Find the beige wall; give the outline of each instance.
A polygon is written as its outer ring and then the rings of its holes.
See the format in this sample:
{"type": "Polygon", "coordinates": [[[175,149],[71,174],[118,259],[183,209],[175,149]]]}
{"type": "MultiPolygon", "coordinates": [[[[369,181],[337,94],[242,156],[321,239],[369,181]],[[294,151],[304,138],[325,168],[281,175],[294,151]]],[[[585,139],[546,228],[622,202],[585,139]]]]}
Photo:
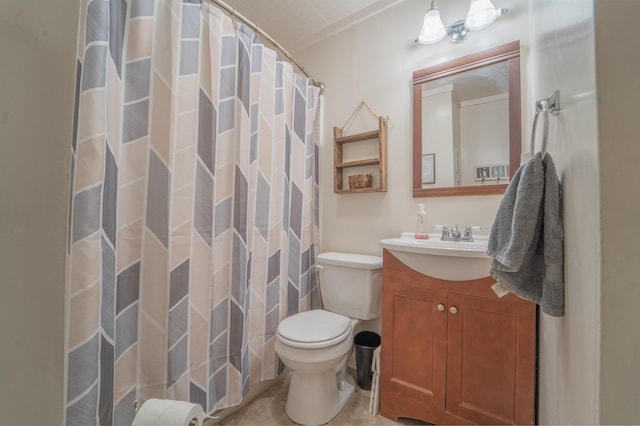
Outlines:
{"type": "Polygon", "coordinates": [[[640,13],[640,4],[632,0],[574,0],[556,3],[534,0],[532,4],[531,95],[535,99],[548,96],[554,88],[560,89],[562,113],[552,123],[550,151],[556,159],[564,189],[566,312],[561,320],[542,316],[540,334],[540,424],[640,424],[640,370],[637,365],[640,355],[640,318],[637,308],[640,297],[640,281],[636,270],[637,252],[632,246],[640,236],[637,221],[640,216],[640,204],[636,187],[640,180],[637,108],[640,92],[637,82],[640,71],[640,57],[627,54],[634,49],[634,17],[640,13]]]}
{"type": "Polygon", "coordinates": [[[79,1],[2,0],[0,4],[0,132],[0,333],[2,340],[0,354],[0,424],[62,424],[63,398],[64,285],[69,150],[71,135],[75,73],[74,55],[79,1]]]}
{"type": "MultiPolygon", "coordinates": [[[[322,100],[321,171],[321,250],[349,251],[368,254],[380,255],[382,251],[378,244],[380,239],[397,236],[403,231],[414,231],[418,202],[425,202],[427,209],[427,224],[430,228],[437,224],[481,225],[483,235],[489,232],[501,196],[483,196],[412,199],[412,133],[411,80],[413,71],[475,52],[516,40],[521,40],[524,62],[528,52],[528,0],[508,1],[511,12],[491,28],[472,34],[464,43],[456,45],[444,40],[434,45],[423,46],[413,42],[421,25],[423,16],[429,4],[423,0],[405,0],[381,13],[311,47],[297,54],[297,58],[314,77],[327,85],[322,100]],[[384,193],[356,194],[334,194],[333,189],[333,126],[342,127],[351,113],[364,99],[379,115],[390,116],[388,138],[388,191],[384,193]]],[[[468,0],[450,0],[439,5],[445,23],[450,23],[465,16],[468,6],[468,0]]],[[[377,128],[375,123],[364,109],[348,134],[377,128]]],[[[523,88],[526,87],[526,75],[523,71],[523,88]]]]}
{"type": "Polygon", "coordinates": [[[565,236],[565,317],[557,318],[540,315],[539,420],[541,424],[598,424],[599,361],[599,340],[598,330],[600,322],[599,292],[600,284],[599,222],[598,137],[592,1],[573,0],[556,4],[541,0],[533,0],[531,25],[532,41],[529,69],[530,80],[529,99],[535,100],[547,97],[556,89],[560,90],[562,112],[551,120],[548,150],[555,162],[563,187],[564,228],[565,236]]]}
{"type": "Polygon", "coordinates": [[[636,0],[595,0],[595,33],[598,106],[598,136],[600,191],[601,268],[600,306],[601,312],[600,335],[600,424],[640,424],[640,309],[640,275],[638,271],[638,252],[636,245],[640,238],[638,222],[640,218],[640,121],[638,117],[638,104],[640,100],[640,57],[637,53],[637,36],[634,31],[640,11],[640,3],[636,0]]]}

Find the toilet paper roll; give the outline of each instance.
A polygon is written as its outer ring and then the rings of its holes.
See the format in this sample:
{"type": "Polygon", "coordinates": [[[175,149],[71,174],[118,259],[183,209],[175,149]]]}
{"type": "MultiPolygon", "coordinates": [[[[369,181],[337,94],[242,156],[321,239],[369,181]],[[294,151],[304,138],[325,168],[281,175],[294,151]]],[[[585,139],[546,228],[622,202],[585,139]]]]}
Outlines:
{"type": "Polygon", "coordinates": [[[136,414],[131,426],[188,426],[192,420],[198,426],[202,426],[204,415],[203,409],[200,405],[184,401],[157,399],[152,398],[144,402],[136,414]]]}

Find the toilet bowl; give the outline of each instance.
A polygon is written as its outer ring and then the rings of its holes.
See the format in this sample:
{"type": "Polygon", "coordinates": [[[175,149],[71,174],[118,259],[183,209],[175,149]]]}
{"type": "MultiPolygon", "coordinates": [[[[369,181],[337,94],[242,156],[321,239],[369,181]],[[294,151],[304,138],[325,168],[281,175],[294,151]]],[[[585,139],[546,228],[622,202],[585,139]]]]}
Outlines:
{"type": "Polygon", "coordinates": [[[290,419],[302,425],[318,425],[328,422],[339,413],[355,390],[356,386],[352,377],[346,374],[347,361],[353,349],[354,329],[362,319],[372,319],[380,315],[381,279],[382,259],[378,257],[343,253],[325,253],[318,256],[318,268],[320,275],[320,291],[325,308],[303,312],[284,319],[277,327],[275,349],[283,363],[292,373],[285,410],[290,419]]]}
{"type": "Polygon", "coordinates": [[[287,414],[294,422],[306,425],[323,424],[335,417],[355,390],[354,379],[346,374],[347,360],[353,349],[353,330],[358,321],[324,310],[311,310],[285,319],[278,328],[275,348],[282,361],[292,372],[286,407],[287,414]],[[310,326],[306,331],[297,329],[305,324],[310,326]]]}

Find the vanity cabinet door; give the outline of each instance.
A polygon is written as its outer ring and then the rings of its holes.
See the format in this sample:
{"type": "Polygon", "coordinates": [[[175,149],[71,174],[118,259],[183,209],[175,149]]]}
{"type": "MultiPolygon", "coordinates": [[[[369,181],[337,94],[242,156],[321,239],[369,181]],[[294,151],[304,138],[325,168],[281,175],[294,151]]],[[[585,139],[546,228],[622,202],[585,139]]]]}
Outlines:
{"type": "Polygon", "coordinates": [[[432,290],[427,287],[402,284],[392,279],[383,283],[383,315],[386,320],[382,323],[382,332],[385,348],[381,355],[383,385],[393,392],[408,396],[431,405],[444,408],[445,399],[446,361],[446,326],[447,316],[444,307],[446,300],[446,292],[432,290]]]}
{"type": "Polygon", "coordinates": [[[396,421],[402,416],[439,424],[534,424],[535,413],[536,305],[511,294],[498,298],[490,287],[496,281],[489,277],[466,281],[447,281],[425,275],[407,267],[388,251],[384,250],[382,310],[382,332],[380,408],[381,415],[396,421]]]}
{"type": "Polygon", "coordinates": [[[536,333],[535,314],[535,305],[528,303],[508,303],[504,300],[460,294],[448,293],[447,372],[446,411],[479,424],[532,424],[534,420],[535,382],[535,337],[536,333]]]}

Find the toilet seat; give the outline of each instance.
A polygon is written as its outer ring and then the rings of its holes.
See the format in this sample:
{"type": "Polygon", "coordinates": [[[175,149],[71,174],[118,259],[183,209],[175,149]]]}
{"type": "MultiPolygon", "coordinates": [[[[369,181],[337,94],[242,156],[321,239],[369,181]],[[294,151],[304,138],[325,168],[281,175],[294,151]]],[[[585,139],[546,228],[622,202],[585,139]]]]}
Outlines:
{"type": "Polygon", "coordinates": [[[278,338],[285,344],[292,347],[306,349],[314,349],[328,347],[340,343],[349,337],[352,332],[352,325],[351,319],[342,315],[320,309],[317,309],[296,314],[283,320],[279,325],[277,329],[278,338]]]}

